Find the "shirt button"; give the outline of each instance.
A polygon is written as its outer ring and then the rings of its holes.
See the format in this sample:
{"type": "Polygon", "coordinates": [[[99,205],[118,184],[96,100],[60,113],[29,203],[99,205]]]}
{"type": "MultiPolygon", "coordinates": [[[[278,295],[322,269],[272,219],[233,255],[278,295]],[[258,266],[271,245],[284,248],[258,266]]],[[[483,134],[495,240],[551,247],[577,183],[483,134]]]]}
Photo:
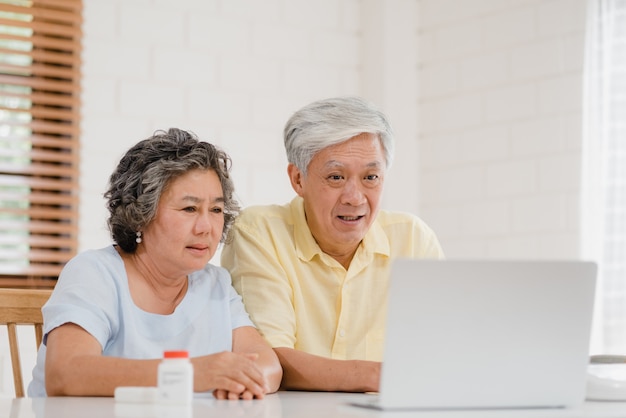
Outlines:
{"type": "Polygon", "coordinates": [[[339,336],[342,337],[346,336],[345,335],[345,330],[343,329],[342,328],[339,332],[339,336]]]}

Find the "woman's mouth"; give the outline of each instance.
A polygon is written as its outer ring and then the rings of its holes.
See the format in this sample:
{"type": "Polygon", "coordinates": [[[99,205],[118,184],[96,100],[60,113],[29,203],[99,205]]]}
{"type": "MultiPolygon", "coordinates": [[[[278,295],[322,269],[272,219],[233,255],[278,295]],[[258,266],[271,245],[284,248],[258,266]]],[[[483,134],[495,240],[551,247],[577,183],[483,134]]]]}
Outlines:
{"type": "Polygon", "coordinates": [[[205,251],[209,248],[208,246],[204,245],[193,245],[188,247],[186,247],[192,250],[200,252],[205,251]]]}

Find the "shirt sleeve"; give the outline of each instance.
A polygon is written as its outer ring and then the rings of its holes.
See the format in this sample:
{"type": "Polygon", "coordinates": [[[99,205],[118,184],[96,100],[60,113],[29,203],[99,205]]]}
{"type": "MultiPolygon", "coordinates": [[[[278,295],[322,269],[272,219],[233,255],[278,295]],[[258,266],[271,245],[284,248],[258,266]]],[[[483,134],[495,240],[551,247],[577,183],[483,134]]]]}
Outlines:
{"type": "Polygon", "coordinates": [[[441,245],[435,233],[424,221],[419,218],[415,217],[413,225],[414,235],[413,233],[414,241],[413,247],[414,249],[414,257],[418,258],[435,259],[443,259],[445,256],[441,245]]]}
{"type": "Polygon", "coordinates": [[[117,290],[111,277],[112,271],[102,263],[94,256],[95,252],[90,251],[79,255],[68,262],[60,275],[56,286],[51,297],[42,310],[44,318],[44,344],[46,343],[48,333],[59,326],[68,323],[73,323],[81,327],[97,339],[103,349],[112,334],[119,325],[116,313],[118,306],[117,290]]]}
{"type": "Polygon", "coordinates": [[[268,226],[262,222],[254,222],[242,223],[240,218],[239,222],[235,222],[231,231],[231,240],[223,249],[221,257],[221,265],[229,270],[235,290],[242,296],[243,302],[252,320],[266,340],[273,347],[285,347],[294,348],[296,339],[296,323],[293,302],[293,294],[288,274],[280,264],[278,252],[272,242],[280,242],[285,246],[292,242],[288,236],[275,236],[276,231],[270,231],[268,226]]]}
{"type": "Polygon", "coordinates": [[[247,326],[255,326],[250,317],[243,303],[241,295],[237,293],[237,292],[231,284],[230,275],[224,270],[225,274],[228,278],[226,286],[229,303],[229,305],[231,328],[233,330],[240,327],[247,326]]]}

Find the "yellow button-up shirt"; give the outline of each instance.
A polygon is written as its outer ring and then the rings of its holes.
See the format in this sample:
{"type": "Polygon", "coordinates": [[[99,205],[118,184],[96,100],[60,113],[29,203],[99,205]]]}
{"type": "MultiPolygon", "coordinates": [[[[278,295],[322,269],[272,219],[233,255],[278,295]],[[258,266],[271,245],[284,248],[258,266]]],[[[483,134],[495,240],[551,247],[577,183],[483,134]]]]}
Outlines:
{"type": "Polygon", "coordinates": [[[412,214],[381,211],[359,246],[347,270],[338,262],[319,248],[306,222],[302,198],[296,197],[287,205],[254,206],[243,210],[233,225],[230,243],[224,246],[220,264],[230,271],[235,289],[239,292],[253,321],[272,347],[287,347],[334,359],[354,359],[382,361],[385,318],[390,261],[398,257],[423,258],[443,258],[443,252],[433,231],[421,220],[412,214]]]}

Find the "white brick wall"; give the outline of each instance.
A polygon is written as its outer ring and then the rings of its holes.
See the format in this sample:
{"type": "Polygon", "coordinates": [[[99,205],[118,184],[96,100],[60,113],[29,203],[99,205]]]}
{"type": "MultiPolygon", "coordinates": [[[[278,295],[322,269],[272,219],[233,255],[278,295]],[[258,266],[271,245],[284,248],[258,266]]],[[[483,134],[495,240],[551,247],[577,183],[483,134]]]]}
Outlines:
{"type": "Polygon", "coordinates": [[[586,2],[582,0],[528,0],[510,1],[470,0],[420,0],[419,5],[419,162],[420,213],[438,233],[448,257],[539,258],[578,258],[578,201],[580,190],[580,165],[583,47],[586,2]]]}
{"type": "Polygon", "coordinates": [[[194,131],[203,138],[222,146],[234,159],[233,173],[239,197],[243,204],[286,202],[294,195],[286,175],[286,160],[282,146],[282,127],[293,111],[314,99],[343,94],[360,94],[377,103],[387,111],[398,133],[398,155],[390,179],[409,176],[416,191],[407,196],[404,177],[402,183],[391,181],[384,200],[388,206],[417,212],[417,24],[417,0],[329,0],[314,2],[303,0],[279,0],[258,2],[251,0],[178,0],[85,0],[83,155],[81,185],[80,249],[102,246],[110,243],[105,224],[106,213],[102,196],[108,176],[121,155],[130,145],[157,130],[175,126],[194,131]]]}
{"type": "Polygon", "coordinates": [[[309,101],[326,96],[342,94],[358,94],[362,70],[360,66],[360,3],[355,0],[298,1],[204,0],[117,0],[111,1],[85,0],[83,150],[80,249],[105,245],[110,241],[104,225],[106,214],[102,197],[108,175],[121,155],[131,144],[149,135],[155,130],[175,126],[193,131],[203,138],[221,145],[233,158],[237,192],[244,205],[288,201],[293,195],[286,176],[286,162],[282,145],[282,127],[292,112],[309,101]]]}

